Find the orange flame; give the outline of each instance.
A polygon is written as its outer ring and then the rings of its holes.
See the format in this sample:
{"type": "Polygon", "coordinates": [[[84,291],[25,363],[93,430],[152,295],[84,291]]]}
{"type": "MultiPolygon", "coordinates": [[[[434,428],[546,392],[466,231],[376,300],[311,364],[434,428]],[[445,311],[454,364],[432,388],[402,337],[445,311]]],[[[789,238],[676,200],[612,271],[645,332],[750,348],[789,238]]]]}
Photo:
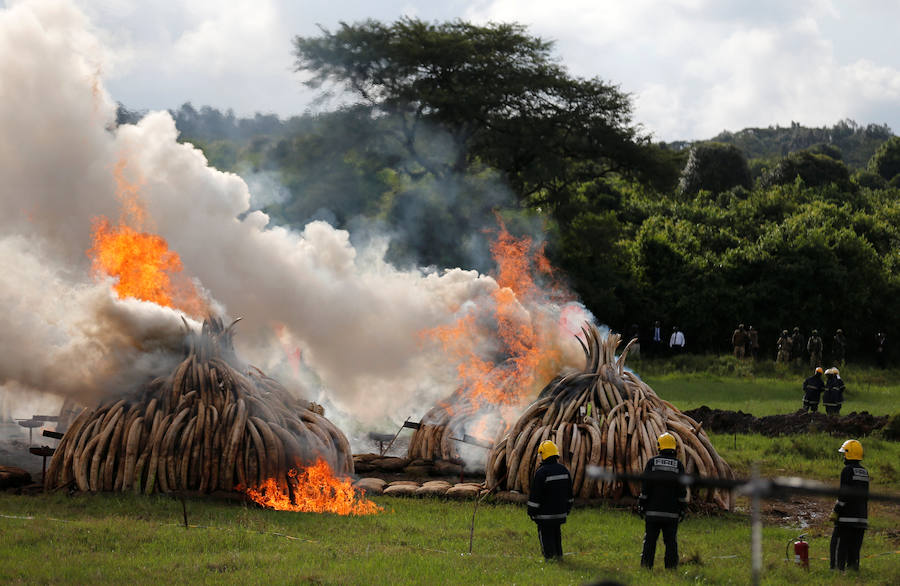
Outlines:
{"type": "MultiPolygon", "coordinates": [[[[448,353],[456,357],[458,378],[468,398],[478,404],[486,403],[497,406],[521,405],[531,400],[530,394],[537,382],[550,378],[559,367],[562,353],[549,342],[547,328],[541,325],[539,311],[531,311],[543,302],[565,296],[561,287],[553,284],[547,294],[535,281],[535,274],[539,273],[552,278],[552,268],[544,254],[543,246],[534,247],[530,238],[517,239],[510,235],[501,221],[497,238],[490,248],[498,268],[495,278],[499,286],[492,294],[494,322],[490,331],[471,314],[465,315],[454,324],[433,329],[426,333],[440,341],[448,353]],[[475,341],[493,338],[499,346],[495,351],[506,358],[499,365],[482,357],[475,341]]],[[[516,410],[502,410],[514,417],[516,410]]]]}
{"type": "Polygon", "coordinates": [[[116,193],[123,206],[123,213],[118,226],[113,226],[104,215],[93,219],[92,246],[86,253],[92,258],[92,268],[96,274],[113,276],[118,280],[114,288],[120,297],[132,297],[164,306],[178,308],[191,315],[202,315],[205,311],[205,305],[191,282],[181,274],[183,266],[177,253],[169,249],[167,242],[162,237],[142,230],[147,216],[139,198],[139,185],[131,184],[124,176],[125,162],[123,158],[115,167],[116,193]]]}
{"type": "Polygon", "coordinates": [[[281,346],[290,367],[295,377],[299,377],[301,373],[301,366],[303,362],[301,349],[295,345],[290,333],[285,324],[278,322],[273,322],[272,326],[278,341],[281,346]]]}
{"type": "Polygon", "coordinates": [[[299,470],[291,469],[288,473],[289,483],[292,487],[293,498],[280,490],[275,479],[267,479],[261,487],[242,489],[252,500],[265,507],[276,510],[299,512],[334,513],[341,515],[364,515],[375,514],[383,510],[379,505],[358,495],[350,480],[337,478],[333,474],[331,468],[325,460],[320,459],[313,465],[299,470]]]}

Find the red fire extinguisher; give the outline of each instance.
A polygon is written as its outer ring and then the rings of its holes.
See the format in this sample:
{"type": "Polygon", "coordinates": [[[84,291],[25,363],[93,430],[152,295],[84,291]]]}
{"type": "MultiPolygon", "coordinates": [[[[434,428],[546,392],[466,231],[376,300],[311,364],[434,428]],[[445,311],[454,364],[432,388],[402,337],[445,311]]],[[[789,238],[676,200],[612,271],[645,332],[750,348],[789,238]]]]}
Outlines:
{"type": "Polygon", "coordinates": [[[794,552],[794,562],[800,565],[804,568],[809,569],[809,544],[803,539],[807,536],[805,534],[799,536],[793,544],[794,552]]]}

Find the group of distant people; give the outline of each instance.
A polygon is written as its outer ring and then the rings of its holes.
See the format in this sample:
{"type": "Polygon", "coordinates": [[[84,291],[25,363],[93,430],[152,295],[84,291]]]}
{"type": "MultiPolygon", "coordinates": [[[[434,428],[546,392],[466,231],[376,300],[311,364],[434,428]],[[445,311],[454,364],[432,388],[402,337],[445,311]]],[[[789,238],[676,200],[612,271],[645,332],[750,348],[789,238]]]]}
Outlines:
{"type": "Polygon", "coordinates": [[[677,325],[672,327],[667,333],[657,319],[651,329],[649,344],[642,344],[639,325],[635,324],[631,325],[628,337],[632,341],[631,357],[639,358],[642,350],[649,356],[658,357],[668,355],[677,355],[684,351],[686,344],[685,334],[677,325]]]}
{"type": "Polygon", "coordinates": [[[802,403],[801,412],[817,412],[820,400],[823,404],[828,415],[839,415],[844,398],[845,384],[837,367],[832,367],[823,371],[822,367],[817,366],[811,376],[804,380],[802,387],[804,393],[802,403]],[[824,371],[827,380],[821,379],[824,371]]]}
{"type": "MultiPolygon", "coordinates": [[[[809,340],[805,339],[799,328],[795,326],[790,334],[787,329],[783,330],[776,343],[776,363],[792,364],[800,366],[807,357],[811,368],[815,368],[823,366],[824,348],[824,343],[817,330],[812,330],[809,340]]],[[[843,366],[845,361],[847,341],[842,329],[837,329],[834,336],[831,349],[831,360],[834,365],[843,366]]]]}
{"type": "Polygon", "coordinates": [[[734,350],[734,356],[738,358],[752,357],[755,361],[758,357],[759,347],[758,331],[751,325],[745,330],[744,324],[739,324],[733,333],[731,339],[734,350]]]}
{"type": "MultiPolygon", "coordinates": [[[[808,339],[802,333],[799,326],[795,326],[792,332],[786,329],[782,331],[775,344],[775,362],[800,367],[807,363],[811,368],[822,367],[826,364],[825,342],[816,329],[812,330],[808,339]]],[[[630,326],[627,337],[632,345],[630,352],[631,358],[638,358],[643,354],[653,358],[677,355],[685,351],[686,345],[685,333],[677,325],[668,330],[662,326],[660,321],[656,319],[649,333],[642,331],[636,322],[630,326]]],[[[734,357],[741,359],[748,358],[759,360],[760,346],[759,332],[753,325],[745,326],[742,322],[732,331],[731,342],[734,357]]],[[[837,368],[845,365],[848,342],[843,330],[838,327],[831,341],[829,363],[837,368]]],[[[885,368],[887,355],[887,335],[883,332],[877,332],[874,348],[874,358],[879,367],[885,368]]]]}
{"type": "MultiPolygon", "coordinates": [[[[798,327],[794,327],[792,335],[785,328],[776,343],[776,362],[783,363],[792,363],[799,366],[807,356],[812,367],[822,366],[824,345],[822,339],[819,335],[817,330],[812,330],[810,338],[806,340],[798,327]]],[[[750,357],[758,359],[759,345],[758,331],[751,325],[747,329],[743,324],[739,324],[732,334],[731,341],[735,357],[739,358],[750,357]]],[[[833,363],[837,365],[843,365],[846,351],[846,340],[842,329],[837,329],[832,347],[832,355],[833,363]]]]}

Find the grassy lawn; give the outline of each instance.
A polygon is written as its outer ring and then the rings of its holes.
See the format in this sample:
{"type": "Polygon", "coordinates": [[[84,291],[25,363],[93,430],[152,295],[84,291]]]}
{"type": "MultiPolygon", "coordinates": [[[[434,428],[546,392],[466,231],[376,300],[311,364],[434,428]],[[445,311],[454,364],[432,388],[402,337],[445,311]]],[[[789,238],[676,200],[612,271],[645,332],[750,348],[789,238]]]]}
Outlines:
{"type": "MultiPolygon", "coordinates": [[[[663,545],[659,543],[656,568],[650,573],[639,568],[643,522],[628,510],[605,506],[577,507],[563,531],[564,561],[547,564],[540,556],[536,533],[522,506],[490,501],[479,506],[471,555],[468,541],[474,503],[433,499],[376,498],[384,513],[360,518],[269,511],[217,500],[187,500],[190,528],[183,527],[181,502],[167,497],[120,495],[52,495],[22,496],[0,493],[0,584],[219,583],[262,584],[586,584],[611,577],[627,584],[747,584],[750,580],[750,531],[747,499],[739,497],[736,512],[714,516],[690,516],[678,530],[682,564],[675,573],[662,569],[663,545]]],[[[763,584],[899,584],[900,577],[900,505],[870,502],[870,529],[865,536],[861,574],[836,575],[827,569],[832,499],[793,496],[784,501],[765,501],[763,584]],[[809,535],[812,568],[807,572],[785,561],[785,547],[801,532],[809,535]]],[[[799,407],[801,373],[778,371],[768,365],[752,371],[727,356],[706,362],[693,358],[677,366],[648,362],[631,365],[663,397],[684,410],[704,405],[762,415],[793,412],[799,407]]],[[[764,476],[797,475],[836,485],[842,464],[836,450],[843,439],[819,433],[770,438],[755,434],[710,434],[714,446],[742,477],[756,464],[764,476]]],[[[866,410],[878,415],[900,411],[900,373],[843,368],[849,391],[845,412],[866,410]]],[[[877,436],[862,438],[874,491],[900,492],[900,443],[877,436]]]]}
{"type": "MultiPolygon", "coordinates": [[[[770,362],[756,363],[737,360],[729,356],[682,356],[674,361],[635,361],[628,365],[662,397],[685,411],[705,405],[711,408],[743,411],[758,416],[796,412],[801,406],[803,380],[812,373],[806,370],[777,366],[770,362]]],[[[846,385],[845,400],[842,410],[843,414],[866,411],[877,416],[900,412],[900,371],[848,366],[840,370],[846,385]]]]}
{"type": "MultiPolygon", "coordinates": [[[[738,474],[745,476],[749,475],[753,464],[757,464],[761,475],[769,477],[780,476],[799,476],[837,485],[842,465],[841,455],[837,451],[843,440],[823,433],[782,436],[773,438],[763,436],[759,434],[722,434],[710,433],[710,439],[716,449],[738,474]]],[[[886,440],[878,437],[870,437],[861,439],[865,453],[864,463],[872,478],[871,491],[886,491],[900,494],[900,442],[886,440]]]]}
{"type": "MultiPolygon", "coordinates": [[[[614,578],[629,584],[710,583],[747,584],[750,577],[749,527],[746,515],[738,513],[715,517],[689,518],[679,530],[682,565],[675,573],[662,569],[662,543],[657,550],[657,567],[650,573],[639,568],[643,523],[628,511],[604,507],[576,509],[563,530],[564,560],[556,564],[542,561],[534,528],[522,507],[503,503],[480,505],[476,521],[473,554],[468,555],[469,529],[474,504],[458,501],[376,498],[386,511],[378,515],[360,518],[266,511],[218,501],[187,501],[190,529],[183,528],[181,504],[172,498],[105,495],[69,497],[62,495],[16,496],[0,494],[0,582],[5,583],[202,583],[282,584],[287,583],[350,584],[583,584],[602,578],[614,578]]],[[[784,561],[785,547],[801,529],[768,525],[764,530],[764,583],[900,584],[900,561],[895,523],[876,517],[864,543],[861,574],[833,575],[827,568],[828,526],[809,527],[812,563],[809,573],[784,561]]]]}

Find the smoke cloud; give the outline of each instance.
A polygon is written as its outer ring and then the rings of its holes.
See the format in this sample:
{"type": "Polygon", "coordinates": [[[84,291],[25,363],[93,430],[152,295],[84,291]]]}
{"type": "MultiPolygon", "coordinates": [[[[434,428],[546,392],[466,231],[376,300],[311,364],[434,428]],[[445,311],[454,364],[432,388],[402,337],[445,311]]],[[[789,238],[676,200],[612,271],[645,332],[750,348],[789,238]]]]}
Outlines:
{"type": "MultiPolygon", "coordinates": [[[[269,225],[268,216],[254,208],[248,186],[240,177],[211,168],[200,150],[178,142],[175,124],[167,112],[150,113],[135,125],[114,126],[116,106],[102,85],[102,72],[109,57],[81,13],[67,1],[27,0],[0,12],[0,188],[0,348],[0,385],[87,399],[114,393],[172,365],[171,349],[179,349],[181,313],[149,303],[115,297],[110,279],[97,280],[88,257],[92,220],[101,215],[114,219],[122,213],[114,172],[117,166],[137,192],[149,219],[144,229],[161,235],[181,258],[185,274],[193,278],[228,318],[243,317],[235,338],[239,355],[265,369],[279,370],[287,364],[285,345],[297,347],[306,369],[300,376],[313,396],[368,422],[422,414],[435,399],[448,395],[456,384],[455,371],[436,342],[420,333],[455,321],[462,313],[488,310],[497,281],[471,270],[400,270],[383,261],[387,243],[377,240],[363,248],[354,248],[347,232],[320,221],[309,223],[300,233],[269,225]]],[[[559,346],[580,362],[580,349],[568,331],[558,330],[559,346]]],[[[522,308],[524,312],[559,312],[550,306],[522,308]]]]}

